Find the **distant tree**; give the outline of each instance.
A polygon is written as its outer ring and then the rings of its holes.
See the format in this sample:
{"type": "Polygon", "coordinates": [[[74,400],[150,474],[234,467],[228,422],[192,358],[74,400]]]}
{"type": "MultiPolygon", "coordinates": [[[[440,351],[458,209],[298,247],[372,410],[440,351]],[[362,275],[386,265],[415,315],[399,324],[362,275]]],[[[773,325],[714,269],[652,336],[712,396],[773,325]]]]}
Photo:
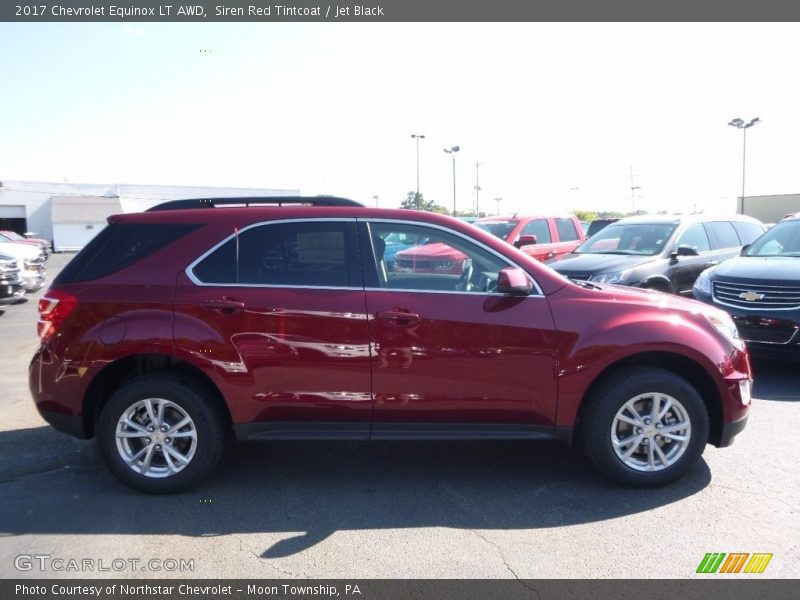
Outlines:
{"type": "Polygon", "coordinates": [[[405,199],[401,201],[400,208],[409,209],[417,209],[430,212],[449,215],[450,211],[446,207],[439,205],[433,200],[425,200],[423,194],[420,193],[418,199],[416,193],[413,191],[409,191],[405,199]]]}
{"type": "Polygon", "coordinates": [[[623,213],[616,211],[598,211],[597,214],[597,218],[621,218],[624,216],[623,213]]]}
{"type": "Polygon", "coordinates": [[[585,221],[589,222],[593,221],[598,218],[597,214],[595,212],[583,210],[573,210],[572,213],[581,221],[585,221]]]}

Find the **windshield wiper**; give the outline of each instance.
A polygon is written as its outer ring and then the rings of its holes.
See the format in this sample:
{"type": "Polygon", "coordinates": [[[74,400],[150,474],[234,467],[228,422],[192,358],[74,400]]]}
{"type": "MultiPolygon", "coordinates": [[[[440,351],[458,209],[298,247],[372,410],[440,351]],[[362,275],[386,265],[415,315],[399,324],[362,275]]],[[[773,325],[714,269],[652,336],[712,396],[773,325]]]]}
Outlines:
{"type": "Polygon", "coordinates": [[[601,287],[595,284],[585,280],[576,279],[572,277],[569,277],[570,281],[582,287],[589,289],[602,289],[601,287]]]}

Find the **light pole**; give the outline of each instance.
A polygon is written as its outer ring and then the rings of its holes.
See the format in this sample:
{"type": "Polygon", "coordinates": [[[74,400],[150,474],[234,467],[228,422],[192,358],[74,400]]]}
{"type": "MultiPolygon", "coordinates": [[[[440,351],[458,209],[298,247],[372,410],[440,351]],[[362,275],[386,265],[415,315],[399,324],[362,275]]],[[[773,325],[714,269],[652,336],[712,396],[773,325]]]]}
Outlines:
{"type": "Polygon", "coordinates": [[[476,175],[475,194],[476,198],[475,203],[475,213],[476,217],[480,217],[479,208],[479,194],[480,190],[479,181],[479,167],[484,164],[480,162],[476,161],[475,165],[476,171],[476,175]]]}
{"type": "Polygon", "coordinates": [[[425,139],[425,134],[411,134],[411,138],[416,140],[416,186],[415,207],[418,211],[420,209],[419,174],[419,139],[425,139]]]}
{"type": "Polygon", "coordinates": [[[744,209],[745,185],[746,146],[746,130],[761,121],[758,117],[754,118],[749,122],[747,123],[742,119],[737,117],[731,120],[728,124],[742,130],[743,134],[743,146],[742,169],[742,185],[741,206],[742,212],[744,209]]]}
{"type": "Polygon", "coordinates": [[[444,152],[452,155],[452,161],[453,183],[453,216],[456,217],[456,154],[460,149],[460,147],[456,145],[451,147],[450,149],[445,148],[444,152]]]}
{"type": "Polygon", "coordinates": [[[500,202],[504,199],[501,197],[496,197],[495,200],[497,204],[497,216],[501,215],[500,214],[500,202]]]}
{"type": "Polygon", "coordinates": [[[377,195],[373,195],[372,198],[375,202],[376,209],[378,206],[379,196],[377,195]]]}

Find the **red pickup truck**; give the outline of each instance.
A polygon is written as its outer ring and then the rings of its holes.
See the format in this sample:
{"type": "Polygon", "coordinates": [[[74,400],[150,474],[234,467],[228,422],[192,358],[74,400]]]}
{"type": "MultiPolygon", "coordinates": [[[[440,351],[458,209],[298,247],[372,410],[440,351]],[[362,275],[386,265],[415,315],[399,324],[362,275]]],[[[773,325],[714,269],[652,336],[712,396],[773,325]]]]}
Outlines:
{"type": "MultiPolygon", "coordinates": [[[[585,235],[578,219],[573,215],[547,216],[520,216],[519,215],[488,217],[476,221],[472,224],[515,246],[527,254],[540,261],[556,259],[571,252],[585,240],[585,235]]],[[[394,257],[394,270],[410,272],[462,273],[464,254],[441,243],[430,243],[415,246],[399,252],[394,257]]]]}

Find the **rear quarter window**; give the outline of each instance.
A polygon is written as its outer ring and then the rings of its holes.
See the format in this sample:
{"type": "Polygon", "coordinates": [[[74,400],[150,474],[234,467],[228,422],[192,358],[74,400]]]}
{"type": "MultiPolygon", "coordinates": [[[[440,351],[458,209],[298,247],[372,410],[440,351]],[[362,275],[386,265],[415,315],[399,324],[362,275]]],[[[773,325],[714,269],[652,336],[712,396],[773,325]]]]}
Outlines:
{"type": "Polygon", "coordinates": [[[61,284],[96,279],[118,271],[173,243],[201,225],[193,224],[155,223],[111,223],[94,238],[71,260],[54,281],[55,284],[61,284]]]}
{"type": "Polygon", "coordinates": [[[709,235],[711,245],[712,249],[724,249],[737,247],[741,245],[739,238],[731,222],[727,221],[715,221],[704,224],[709,235]]]}

